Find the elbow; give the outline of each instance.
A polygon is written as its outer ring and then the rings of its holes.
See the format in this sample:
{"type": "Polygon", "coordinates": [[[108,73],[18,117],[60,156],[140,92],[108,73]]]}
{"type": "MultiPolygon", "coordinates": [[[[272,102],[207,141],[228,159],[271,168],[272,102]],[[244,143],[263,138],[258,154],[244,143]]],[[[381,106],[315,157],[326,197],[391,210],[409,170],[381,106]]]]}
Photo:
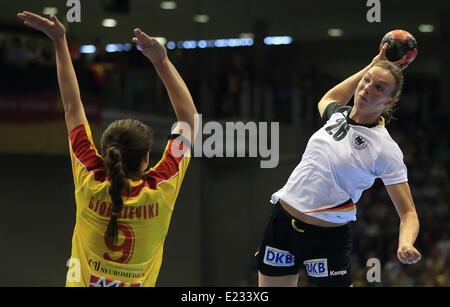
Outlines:
{"type": "Polygon", "coordinates": [[[411,209],[406,212],[403,213],[400,217],[401,222],[404,223],[413,223],[417,225],[418,228],[420,225],[419,219],[417,213],[415,209],[411,209]]]}

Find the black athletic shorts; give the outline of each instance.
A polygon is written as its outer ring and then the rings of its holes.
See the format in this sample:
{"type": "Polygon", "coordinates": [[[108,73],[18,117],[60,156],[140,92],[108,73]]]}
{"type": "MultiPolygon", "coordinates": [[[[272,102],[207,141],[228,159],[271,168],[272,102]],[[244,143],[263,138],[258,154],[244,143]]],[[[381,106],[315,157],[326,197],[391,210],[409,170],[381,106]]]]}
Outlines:
{"type": "Polygon", "coordinates": [[[275,276],[293,275],[298,273],[301,265],[304,265],[310,283],[314,286],[351,286],[351,263],[352,243],[351,226],[348,224],[336,227],[320,227],[308,224],[293,218],[279,204],[275,204],[273,213],[265,230],[264,237],[256,256],[258,270],[264,275],[275,276]]]}

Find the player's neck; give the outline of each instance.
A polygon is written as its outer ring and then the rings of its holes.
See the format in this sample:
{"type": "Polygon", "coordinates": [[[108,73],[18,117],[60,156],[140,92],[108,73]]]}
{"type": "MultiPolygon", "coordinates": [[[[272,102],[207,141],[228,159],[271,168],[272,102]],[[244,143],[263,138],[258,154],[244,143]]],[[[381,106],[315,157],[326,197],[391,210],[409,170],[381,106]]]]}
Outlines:
{"type": "Polygon", "coordinates": [[[349,116],[350,119],[359,124],[365,125],[369,125],[376,124],[379,122],[381,114],[372,114],[366,115],[368,114],[362,114],[355,109],[357,108],[352,108],[351,112],[349,116]]]}

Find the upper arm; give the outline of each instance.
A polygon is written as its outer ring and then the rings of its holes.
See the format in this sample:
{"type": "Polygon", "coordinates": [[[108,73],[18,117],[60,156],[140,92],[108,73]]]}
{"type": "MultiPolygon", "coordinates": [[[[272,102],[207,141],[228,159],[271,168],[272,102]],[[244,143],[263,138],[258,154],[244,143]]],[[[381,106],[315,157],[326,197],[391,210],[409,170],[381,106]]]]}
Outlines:
{"type": "Polygon", "coordinates": [[[401,219],[410,212],[416,214],[416,212],[408,182],[398,183],[399,184],[387,185],[385,186],[388,193],[396,209],[398,214],[401,219]]]}
{"type": "Polygon", "coordinates": [[[164,151],[162,159],[144,175],[144,179],[150,182],[150,186],[161,191],[164,195],[170,208],[173,208],[176,199],[182,184],[190,159],[190,145],[188,141],[176,134],[172,134],[169,138],[168,142],[164,151]]]}
{"type": "Polygon", "coordinates": [[[66,111],[65,114],[65,118],[67,129],[69,133],[75,128],[88,122],[87,118],[85,114],[84,108],[81,102],[81,101],[77,104],[75,105],[78,107],[73,107],[66,111]]]}
{"type": "Polygon", "coordinates": [[[102,158],[97,151],[97,150],[92,138],[92,134],[88,124],[83,124],[76,127],[69,132],[69,143],[71,155],[72,167],[73,177],[74,175],[75,188],[78,189],[85,184],[89,178],[93,178],[95,181],[102,182],[105,180],[106,174],[104,167],[102,158]]]}

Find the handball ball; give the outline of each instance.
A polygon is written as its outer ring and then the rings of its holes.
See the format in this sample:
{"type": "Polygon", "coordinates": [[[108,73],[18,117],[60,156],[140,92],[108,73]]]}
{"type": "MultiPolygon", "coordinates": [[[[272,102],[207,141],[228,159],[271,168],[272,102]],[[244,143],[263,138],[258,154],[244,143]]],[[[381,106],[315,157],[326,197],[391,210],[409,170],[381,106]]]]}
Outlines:
{"type": "Polygon", "coordinates": [[[409,64],[413,62],[416,57],[418,53],[418,44],[416,39],[408,32],[404,30],[394,30],[389,32],[385,35],[381,41],[380,46],[380,50],[385,43],[389,44],[386,51],[386,58],[390,61],[397,65],[401,69],[406,68],[409,64]]]}

